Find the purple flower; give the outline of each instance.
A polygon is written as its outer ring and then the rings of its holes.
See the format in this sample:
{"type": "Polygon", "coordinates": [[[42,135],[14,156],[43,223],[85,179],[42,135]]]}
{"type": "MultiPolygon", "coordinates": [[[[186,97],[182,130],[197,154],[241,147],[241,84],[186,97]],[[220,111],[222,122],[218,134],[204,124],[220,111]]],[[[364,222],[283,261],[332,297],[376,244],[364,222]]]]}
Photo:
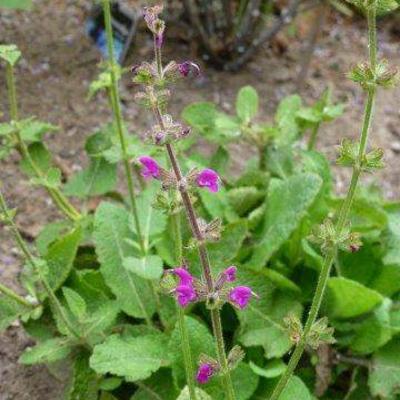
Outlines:
{"type": "Polygon", "coordinates": [[[217,192],[219,189],[219,177],[217,173],[213,170],[212,169],[206,168],[199,173],[197,177],[197,183],[199,187],[206,187],[212,192],[217,192]]]}
{"type": "Polygon", "coordinates": [[[192,285],[179,285],[175,290],[178,302],[181,307],[186,307],[189,303],[194,301],[197,297],[195,290],[192,285]]]}
{"type": "Polygon", "coordinates": [[[192,286],[193,278],[192,276],[186,269],[182,267],[178,267],[171,270],[172,273],[178,276],[180,281],[179,284],[180,285],[188,286],[192,286]]]}
{"type": "Polygon", "coordinates": [[[198,65],[190,61],[185,61],[185,62],[178,64],[178,69],[182,76],[186,77],[190,74],[192,73],[193,75],[198,76],[200,73],[200,69],[198,65]]]}
{"type": "Polygon", "coordinates": [[[241,309],[243,309],[247,306],[250,299],[253,294],[252,290],[249,287],[245,286],[238,286],[236,287],[231,289],[230,293],[229,294],[229,299],[233,304],[241,309]]]}
{"type": "Polygon", "coordinates": [[[160,176],[160,168],[157,162],[152,158],[148,156],[140,156],[138,160],[143,166],[141,173],[141,174],[145,179],[149,179],[153,178],[158,179],[160,176]]]}
{"type": "Polygon", "coordinates": [[[236,274],[237,270],[236,266],[231,266],[227,268],[223,273],[227,282],[232,282],[236,280],[236,274]]]}
{"type": "Polygon", "coordinates": [[[212,376],[214,371],[213,370],[212,365],[208,363],[203,363],[205,364],[201,364],[198,369],[196,378],[197,380],[200,384],[204,384],[207,383],[212,376]]]}

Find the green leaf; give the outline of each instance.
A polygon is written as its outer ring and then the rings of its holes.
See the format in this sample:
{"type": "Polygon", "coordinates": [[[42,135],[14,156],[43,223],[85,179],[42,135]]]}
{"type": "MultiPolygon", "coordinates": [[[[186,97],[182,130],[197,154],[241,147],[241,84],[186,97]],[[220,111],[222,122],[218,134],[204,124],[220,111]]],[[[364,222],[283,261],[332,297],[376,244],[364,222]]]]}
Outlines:
{"type": "Polygon", "coordinates": [[[40,255],[44,256],[48,250],[49,245],[50,245],[63,233],[70,228],[70,221],[63,220],[61,221],[57,221],[46,225],[41,231],[35,240],[36,245],[40,255]]]}
{"type": "Polygon", "coordinates": [[[200,102],[198,103],[194,103],[188,106],[183,110],[182,115],[183,120],[201,133],[207,135],[214,126],[215,122],[216,112],[217,114],[216,108],[214,104],[209,102],[200,102]]]}
{"type": "Polygon", "coordinates": [[[143,278],[149,280],[156,280],[160,279],[163,273],[163,262],[160,256],[154,255],[148,255],[142,258],[130,257],[124,258],[123,265],[126,270],[130,271],[143,278]]]}
{"type": "Polygon", "coordinates": [[[23,315],[32,311],[32,308],[23,305],[7,296],[0,295],[0,333],[16,320],[23,315]]]}
{"type": "Polygon", "coordinates": [[[19,362],[23,364],[28,365],[40,363],[51,363],[63,359],[67,357],[71,351],[72,347],[71,341],[67,338],[53,338],[40,343],[35,346],[31,348],[26,349],[19,358],[19,362]]]}
{"type": "Polygon", "coordinates": [[[289,381],[287,385],[280,396],[279,395],[279,400],[294,400],[292,399],[301,400],[312,400],[311,394],[309,390],[302,380],[296,376],[293,376],[289,381]]]}
{"type": "Polygon", "coordinates": [[[124,377],[130,381],[142,380],[147,378],[162,366],[168,364],[165,339],[162,334],[155,334],[151,335],[136,337],[122,337],[118,335],[109,336],[103,343],[94,347],[93,353],[90,359],[90,365],[98,374],[111,374],[124,377]]]}
{"type": "MultiPolygon", "coordinates": [[[[199,358],[203,353],[211,357],[215,355],[215,346],[213,338],[207,327],[192,317],[185,316],[184,319],[189,338],[192,360],[192,368],[195,372],[197,369],[199,358]]],[[[178,321],[168,343],[169,357],[172,364],[173,377],[178,386],[183,386],[186,381],[185,369],[181,343],[181,336],[178,321]]]]}
{"type": "MultiPolygon", "coordinates": [[[[47,148],[45,147],[43,143],[37,142],[31,144],[28,149],[32,159],[37,166],[41,171],[48,171],[51,167],[51,155],[47,148]]],[[[24,158],[21,160],[20,165],[21,169],[27,176],[31,177],[35,177],[36,175],[35,171],[31,167],[29,161],[24,158]]]]}
{"type": "Polygon", "coordinates": [[[69,275],[82,237],[81,229],[78,227],[73,230],[50,245],[44,259],[46,260],[48,267],[47,280],[51,288],[55,291],[60,287],[69,275]]]}
{"type": "Polygon", "coordinates": [[[174,383],[169,369],[162,368],[151,376],[151,377],[141,382],[140,388],[138,389],[130,400],[176,400],[179,394],[179,392],[174,383]]]}
{"type": "Polygon", "coordinates": [[[90,368],[89,364],[88,355],[83,352],[79,353],[74,361],[71,381],[67,388],[66,393],[66,400],[98,400],[98,380],[95,372],[90,368]]]}
{"type": "Polygon", "coordinates": [[[364,320],[357,328],[355,332],[355,335],[350,344],[350,348],[353,352],[361,354],[371,354],[391,340],[392,336],[391,318],[390,313],[392,305],[392,300],[385,298],[381,305],[381,306],[376,309],[371,316],[364,320]]]}
{"type": "Polygon", "coordinates": [[[371,392],[373,395],[383,399],[396,399],[395,395],[400,395],[400,338],[398,338],[388,343],[388,344],[377,352],[372,359],[372,367],[369,376],[369,385],[371,392]]]}
{"type": "Polygon", "coordinates": [[[258,375],[265,378],[275,378],[283,374],[283,373],[286,369],[286,364],[280,359],[275,359],[267,363],[267,365],[262,368],[257,365],[251,361],[250,361],[249,365],[253,372],[258,375]]]}
{"type": "Polygon", "coordinates": [[[1,0],[0,4],[0,8],[18,9],[23,10],[29,10],[31,9],[33,5],[32,0],[1,0]]]}
{"type": "MultiPolygon", "coordinates": [[[[157,209],[153,208],[152,204],[155,199],[156,194],[159,190],[159,185],[154,185],[146,188],[137,199],[137,207],[139,211],[139,221],[144,241],[149,243],[153,238],[162,234],[166,227],[167,223],[167,217],[163,212],[157,209]]],[[[130,226],[132,231],[136,233],[135,225],[132,220],[130,226]]]]}
{"type": "MultiPolygon", "coordinates": [[[[21,56],[21,53],[17,46],[13,44],[9,45],[0,45],[0,59],[2,59],[8,63],[12,66],[14,66],[17,62],[21,56]]],[[[8,2],[4,4],[5,8],[10,0],[9,0],[5,0],[8,2]]],[[[14,2],[10,2],[9,5],[10,5],[14,2]]],[[[0,7],[4,5],[2,4],[1,3],[0,7]]]]}
{"type": "Polygon", "coordinates": [[[30,119],[23,120],[20,124],[21,127],[20,132],[22,138],[25,142],[29,143],[42,142],[43,137],[46,133],[55,132],[59,131],[59,127],[45,122],[30,118],[30,119]]]}
{"type": "MultiPolygon", "coordinates": [[[[198,400],[213,400],[208,394],[201,389],[199,388],[195,388],[196,398],[198,400]]],[[[186,385],[179,395],[176,400],[192,400],[192,398],[190,396],[188,385],[187,387],[186,385]]]]}
{"type": "Polygon", "coordinates": [[[90,344],[93,345],[103,341],[106,335],[114,325],[116,321],[117,316],[120,311],[118,304],[114,301],[107,301],[91,314],[89,318],[85,319],[83,322],[83,334],[87,339],[90,344]]]}
{"type": "Polygon", "coordinates": [[[296,120],[296,116],[297,112],[300,108],[302,103],[301,97],[297,95],[293,95],[285,98],[280,102],[276,114],[275,119],[277,124],[279,128],[279,135],[276,139],[278,143],[284,144],[288,144],[296,140],[299,133],[299,128],[296,120]]]}
{"type": "Polygon", "coordinates": [[[387,229],[384,233],[383,237],[385,252],[383,259],[384,264],[388,265],[391,264],[395,264],[400,265],[400,209],[396,208],[398,209],[388,210],[388,225],[387,229]]]}
{"type": "MultiPolygon", "coordinates": [[[[255,374],[253,372],[247,363],[241,362],[236,369],[231,372],[231,376],[236,396],[236,400],[243,400],[252,399],[252,396],[256,389],[259,381],[259,377],[255,374]]],[[[226,393],[224,387],[219,379],[211,379],[210,383],[206,384],[203,389],[209,394],[213,400],[226,400],[226,393]]]]}
{"type": "Polygon", "coordinates": [[[231,205],[236,213],[240,216],[246,215],[249,211],[256,207],[265,197],[265,192],[261,191],[254,187],[238,187],[231,189],[228,193],[228,198],[231,205]]]}
{"type": "Polygon", "coordinates": [[[94,239],[96,246],[96,251],[101,265],[100,269],[106,283],[110,288],[116,297],[121,309],[129,315],[139,318],[150,318],[155,310],[156,306],[152,290],[148,282],[142,278],[124,268],[123,261],[126,257],[135,256],[134,249],[125,241],[132,235],[129,226],[129,222],[130,214],[124,209],[110,203],[102,203],[96,210],[94,229],[94,239]]]}
{"type": "Polygon", "coordinates": [[[101,195],[114,190],[117,182],[117,165],[110,163],[102,157],[92,158],[88,167],[72,177],[64,187],[64,191],[66,195],[82,198],[101,195]]]}
{"type": "Polygon", "coordinates": [[[383,301],[383,296],[374,290],[370,289],[355,281],[341,277],[333,277],[328,280],[326,304],[328,316],[331,318],[353,318],[371,311],[383,301]]]}
{"type": "Polygon", "coordinates": [[[309,173],[301,173],[293,176],[284,181],[276,180],[272,180],[267,195],[267,211],[265,217],[265,224],[261,241],[255,248],[254,252],[249,264],[252,268],[257,270],[261,269],[270,258],[289,238],[292,233],[299,225],[302,219],[307,215],[307,211],[313,203],[321,188],[322,182],[321,178],[317,175],[309,173]]]}
{"type": "Polygon", "coordinates": [[[86,314],[86,304],[84,299],[75,291],[67,287],[63,287],[62,291],[67,302],[69,308],[73,315],[80,320],[84,318],[86,314]]]}
{"type": "Polygon", "coordinates": [[[240,322],[240,328],[238,334],[238,338],[241,343],[246,346],[263,346],[266,358],[274,358],[283,356],[289,350],[292,345],[287,331],[283,321],[286,316],[291,315],[301,316],[302,306],[296,299],[296,293],[278,290],[275,286],[266,276],[263,272],[255,272],[240,268],[238,272],[238,277],[237,284],[251,287],[254,292],[260,297],[260,299],[251,301],[246,309],[237,311],[237,315],[240,322]]]}
{"type": "Polygon", "coordinates": [[[253,87],[249,86],[245,86],[239,90],[236,101],[236,111],[239,118],[246,124],[250,122],[257,114],[259,105],[259,101],[257,91],[253,87]]]}

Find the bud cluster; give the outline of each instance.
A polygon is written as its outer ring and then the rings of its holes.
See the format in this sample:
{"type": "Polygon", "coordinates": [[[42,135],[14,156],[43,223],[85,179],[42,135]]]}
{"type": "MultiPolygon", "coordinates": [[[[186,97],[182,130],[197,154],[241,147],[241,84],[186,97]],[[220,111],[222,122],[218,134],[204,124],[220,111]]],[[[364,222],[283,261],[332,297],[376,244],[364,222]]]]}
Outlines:
{"type": "Polygon", "coordinates": [[[350,227],[346,227],[339,233],[330,219],[326,219],[324,223],[315,228],[312,234],[309,238],[313,243],[320,245],[322,253],[327,253],[334,248],[338,248],[345,251],[349,251],[354,252],[358,251],[362,244],[359,233],[355,232],[351,232],[350,227]]]}
{"type": "Polygon", "coordinates": [[[398,70],[396,67],[389,65],[386,60],[381,60],[376,66],[375,71],[368,62],[364,62],[357,65],[353,67],[349,74],[349,78],[353,81],[360,84],[363,89],[367,90],[380,86],[384,88],[390,88],[394,87],[397,83],[399,78],[398,70]]]}
{"type": "Polygon", "coordinates": [[[384,168],[383,158],[384,154],[383,149],[379,148],[374,149],[361,156],[362,157],[360,162],[359,157],[359,148],[360,146],[358,142],[355,142],[348,139],[343,139],[339,148],[339,156],[337,160],[337,164],[348,167],[358,168],[364,172],[372,172],[377,169],[381,169],[384,168]]]}

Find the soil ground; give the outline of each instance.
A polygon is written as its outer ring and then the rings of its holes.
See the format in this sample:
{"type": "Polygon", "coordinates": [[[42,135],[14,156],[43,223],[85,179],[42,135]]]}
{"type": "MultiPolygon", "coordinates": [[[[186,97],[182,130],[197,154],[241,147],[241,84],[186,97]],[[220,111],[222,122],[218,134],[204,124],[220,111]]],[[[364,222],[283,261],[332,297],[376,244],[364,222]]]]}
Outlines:
{"type": "MultiPolygon", "coordinates": [[[[85,36],[84,23],[91,2],[84,0],[40,0],[31,13],[15,12],[1,12],[0,17],[0,43],[16,43],[23,52],[23,59],[18,68],[18,90],[21,116],[34,116],[60,126],[60,133],[49,137],[48,144],[66,170],[72,172],[81,168],[86,162],[83,150],[86,135],[111,118],[106,99],[100,95],[92,102],[86,102],[88,86],[98,73],[99,54],[85,36]]],[[[365,23],[361,20],[348,18],[333,12],[325,26],[311,65],[311,72],[303,96],[306,103],[314,102],[329,83],[333,86],[335,99],[347,103],[345,115],[333,123],[322,127],[318,147],[334,162],[336,147],[343,136],[356,137],[360,129],[364,96],[357,86],[344,77],[352,64],[366,57],[365,23]]],[[[311,21],[305,17],[295,38],[283,37],[282,41],[288,43],[284,52],[266,46],[260,50],[255,58],[237,74],[218,72],[203,65],[204,77],[201,81],[183,83],[173,95],[172,112],[177,116],[186,104],[201,100],[213,101],[226,111],[233,109],[235,96],[239,88],[246,84],[254,85],[260,94],[263,118],[271,118],[278,100],[294,91],[300,57],[303,51],[305,33],[311,21]]],[[[0,400],[50,400],[61,398],[62,383],[51,375],[45,367],[25,367],[17,364],[17,359],[22,350],[32,342],[16,324],[0,336],[0,400]]],[[[388,199],[399,199],[400,193],[398,167],[400,148],[400,88],[379,93],[371,144],[385,148],[386,169],[380,172],[377,179],[388,199]]],[[[18,156],[14,154],[10,159],[1,162],[0,177],[9,203],[19,209],[18,223],[27,238],[33,238],[45,223],[57,217],[57,213],[42,191],[29,187],[17,168],[18,156]]],[[[17,289],[17,277],[20,266],[20,258],[6,230],[0,230],[0,281],[17,289]]],[[[142,133],[151,125],[151,117],[137,108],[133,101],[132,89],[127,79],[122,88],[123,111],[130,131],[142,133]]],[[[400,36],[390,33],[391,19],[381,21],[379,34],[381,55],[400,66],[400,36]]],[[[130,64],[152,57],[151,38],[141,31],[138,35],[137,44],[126,64],[130,64]]],[[[196,59],[188,44],[176,39],[167,44],[165,58],[196,59]]],[[[4,70],[0,70],[0,110],[7,116],[7,103],[5,91],[4,70]]],[[[340,192],[347,185],[348,173],[342,169],[336,169],[337,188],[340,192]]],[[[239,155],[234,169],[239,168],[248,151],[237,146],[232,150],[239,155]]]]}

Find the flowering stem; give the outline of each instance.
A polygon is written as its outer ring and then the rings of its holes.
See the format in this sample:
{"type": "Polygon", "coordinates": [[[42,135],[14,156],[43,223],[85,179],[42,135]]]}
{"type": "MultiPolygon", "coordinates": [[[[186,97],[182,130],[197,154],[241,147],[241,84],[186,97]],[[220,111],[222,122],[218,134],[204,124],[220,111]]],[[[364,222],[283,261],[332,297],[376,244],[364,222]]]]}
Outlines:
{"type": "Polygon", "coordinates": [[[73,325],[69,320],[62,306],[48,283],[46,278],[43,275],[41,269],[37,264],[35,260],[22,237],[12,217],[9,212],[3,195],[0,190],[0,209],[8,225],[10,226],[16,242],[18,246],[24,255],[27,261],[31,266],[38,276],[49,298],[52,302],[60,317],[63,322],[72,335],[79,339],[81,339],[80,335],[75,329],[73,325]]]}
{"type": "MultiPolygon", "coordinates": [[[[184,359],[185,370],[186,374],[186,379],[189,391],[189,396],[190,400],[196,400],[193,365],[191,352],[189,335],[185,321],[185,315],[184,311],[181,307],[177,306],[178,314],[178,322],[180,331],[182,347],[182,351],[184,359]]],[[[177,212],[171,216],[173,225],[173,230],[175,238],[176,256],[177,262],[180,263],[182,262],[182,240],[180,220],[181,220],[179,212],[177,212]]]]}
{"type": "Polygon", "coordinates": [[[115,69],[115,61],[113,41],[113,36],[111,20],[110,0],[103,0],[103,7],[108,49],[108,55],[110,63],[111,87],[109,92],[111,105],[113,110],[114,119],[120,143],[123,157],[123,161],[127,183],[131,207],[131,211],[133,215],[137,235],[140,247],[143,255],[146,253],[143,237],[141,230],[136,201],[133,182],[133,177],[127,152],[127,147],[123,124],[118,87],[118,81],[115,69]]]}
{"type": "MultiPolygon", "coordinates": [[[[301,337],[290,359],[286,370],[280,379],[270,399],[268,400],[277,400],[286,386],[294,372],[307,344],[307,339],[311,329],[317,317],[322,301],[332,265],[334,261],[337,250],[335,245],[325,257],[308,317],[301,337]]],[[[347,222],[349,214],[361,172],[360,164],[365,155],[367,143],[373,115],[376,91],[375,87],[368,88],[368,94],[365,108],[363,125],[360,137],[360,146],[357,163],[354,167],[349,188],[345,199],[341,206],[335,228],[338,236],[340,235],[347,222]]],[[[376,69],[377,41],[376,43],[376,5],[371,5],[368,9],[369,47],[370,63],[374,73],[376,69]]]]}
{"type": "MultiPolygon", "coordinates": [[[[11,64],[7,63],[6,70],[6,78],[10,109],[10,116],[12,121],[17,124],[15,135],[18,145],[18,150],[22,156],[28,163],[38,178],[44,178],[43,172],[32,158],[28,148],[22,138],[20,133],[20,129],[18,126],[18,106],[16,94],[16,87],[14,73],[14,69],[11,64]]],[[[77,221],[81,218],[80,214],[59,190],[56,188],[45,187],[54,202],[67,217],[73,221],[77,221]]]]}
{"type": "MultiPolygon", "coordinates": [[[[214,290],[214,286],[208,254],[203,235],[198,224],[197,217],[189,195],[186,188],[183,185],[179,188],[181,196],[191,228],[193,236],[194,236],[198,243],[198,250],[204,278],[206,282],[208,290],[211,294],[214,290]]],[[[222,329],[219,310],[216,309],[211,311],[212,316],[214,336],[216,337],[217,351],[220,364],[225,371],[224,381],[227,398],[229,400],[234,400],[235,398],[229,370],[225,367],[227,366],[226,355],[224,346],[222,329]]],[[[182,182],[183,176],[173,147],[169,142],[166,146],[168,154],[177,182],[182,182]]],[[[154,105],[153,110],[161,129],[165,130],[165,128],[161,113],[158,105],[154,105]]]]}
{"type": "Polygon", "coordinates": [[[318,134],[321,123],[317,123],[313,126],[309,140],[307,149],[309,150],[313,150],[315,147],[318,134]]]}

